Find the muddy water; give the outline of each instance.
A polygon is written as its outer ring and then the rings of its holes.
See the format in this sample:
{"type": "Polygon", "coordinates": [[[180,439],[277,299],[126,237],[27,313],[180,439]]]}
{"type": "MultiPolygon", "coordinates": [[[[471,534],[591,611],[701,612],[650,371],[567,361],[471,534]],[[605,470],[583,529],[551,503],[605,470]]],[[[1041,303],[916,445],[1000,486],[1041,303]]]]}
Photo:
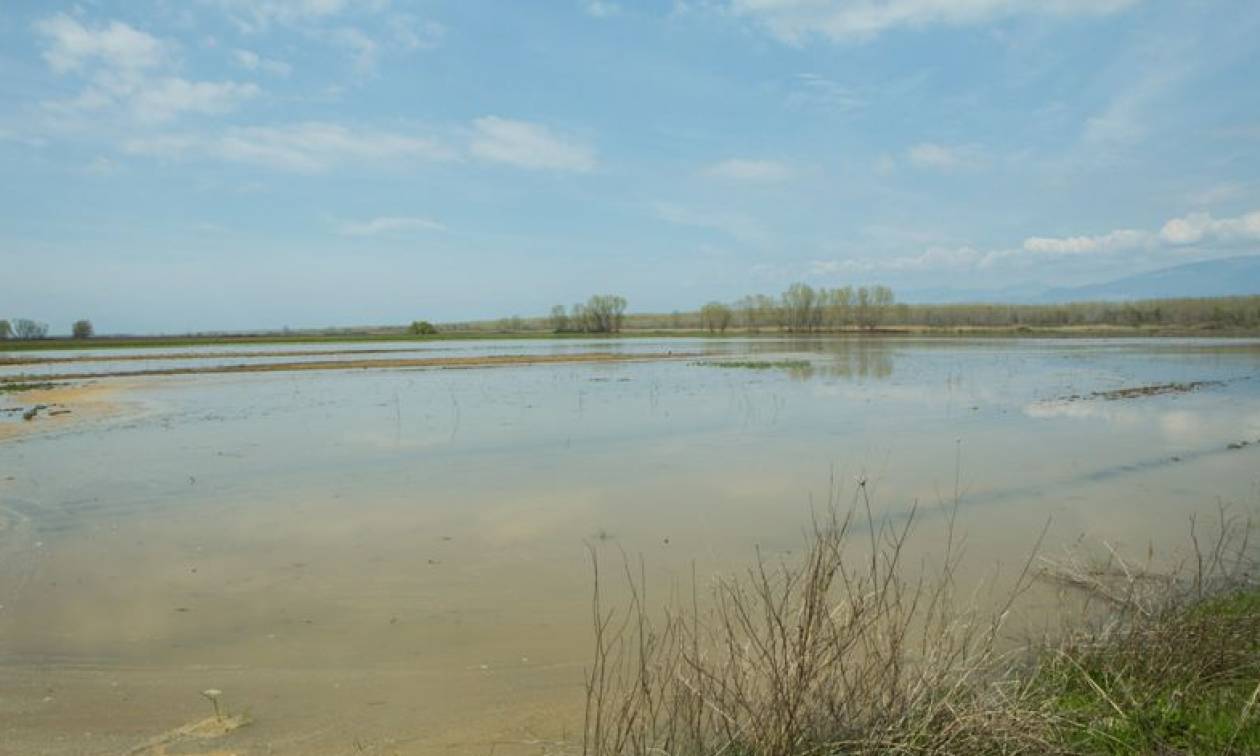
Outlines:
{"type": "MultiPolygon", "coordinates": [[[[409,370],[162,377],[128,382],[119,400],[129,411],[0,442],[0,753],[121,753],[213,713],[200,691],[215,687],[229,711],[249,710],[253,724],[214,741],[172,740],[170,752],[327,753],[535,752],[578,728],[588,639],[589,545],[612,567],[641,558],[658,586],[694,569],[701,578],[747,565],[755,550],[790,557],[810,516],[834,486],[846,492],[866,479],[880,517],[898,518],[920,503],[917,547],[928,553],[943,531],[938,505],[960,492],[968,562],[977,576],[996,564],[1017,565],[1047,521],[1049,552],[1084,535],[1125,548],[1172,547],[1184,538],[1187,517],[1226,501],[1249,508],[1260,500],[1260,345],[1246,342],[1140,341],[683,340],[627,343],[627,350],[708,352],[703,360],[459,370],[409,370]],[[1193,391],[1116,400],[1071,398],[1125,387],[1213,380],[1193,391]],[[708,361],[806,361],[808,367],[718,368],[708,361]]],[[[458,354],[610,349],[607,342],[442,345],[458,354]]]]}

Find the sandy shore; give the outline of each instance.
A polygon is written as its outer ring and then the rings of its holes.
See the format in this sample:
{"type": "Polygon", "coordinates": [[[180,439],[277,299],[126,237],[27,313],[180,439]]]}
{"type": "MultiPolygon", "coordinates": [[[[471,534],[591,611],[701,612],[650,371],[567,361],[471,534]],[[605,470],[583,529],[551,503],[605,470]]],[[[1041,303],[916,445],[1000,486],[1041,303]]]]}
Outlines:
{"type": "Polygon", "coordinates": [[[123,386],[116,383],[107,386],[94,382],[90,383],[64,384],[46,388],[0,394],[0,410],[5,410],[4,417],[0,422],[0,442],[27,435],[65,427],[73,423],[102,417],[118,412],[119,406],[112,398],[123,386]],[[45,406],[30,420],[22,420],[22,412],[40,405],[45,406]]]}
{"type": "Polygon", "coordinates": [[[395,358],[305,361],[274,363],[241,364],[82,373],[72,373],[19,377],[0,377],[0,384],[35,380],[44,381],[90,380],[157,376],[336,370],[355,370],[401,368],[475,368],[521,366],[549,364],[619,363],[694,358],[699,354],[667,352],[633,354],[615,353],[538,354],[534,355],[485,355],[458,357],[395,358]]]}

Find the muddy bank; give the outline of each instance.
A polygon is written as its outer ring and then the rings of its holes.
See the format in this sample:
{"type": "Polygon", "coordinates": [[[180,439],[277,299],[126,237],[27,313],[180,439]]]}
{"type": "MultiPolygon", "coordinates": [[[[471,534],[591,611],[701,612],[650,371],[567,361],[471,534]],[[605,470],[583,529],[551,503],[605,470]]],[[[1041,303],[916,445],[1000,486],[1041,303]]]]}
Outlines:
{"type": "MultiPolygon", "coordinates": [[[[488,355],[457,357],[392,358],[353,360],[333,360],[275,363],[223,365],[142,370],[40,375],[42,381],[80,380],[160,376],[273,372],[407,368],[469,368],[523,366],[541,364],[574,364],[639,362],[657,360],[695,358],[698,354],[665,352],[636,354],[598,353],[551,355],[488,355]]],[[[0,377],[0,384],[31,380],[28,376],[0,377]]]]}

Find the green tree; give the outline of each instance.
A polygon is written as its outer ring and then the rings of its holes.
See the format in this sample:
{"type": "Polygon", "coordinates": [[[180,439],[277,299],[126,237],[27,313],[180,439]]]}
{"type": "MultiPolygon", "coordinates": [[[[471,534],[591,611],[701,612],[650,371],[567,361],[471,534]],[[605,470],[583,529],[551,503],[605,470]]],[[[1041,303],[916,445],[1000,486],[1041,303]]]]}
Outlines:
{"type": "Polygon", "coordinates": [[[438,332],[434,325],[427,321],[419,320],[421,321],[415,321],[409,326],[408,331],[411,335],[432,335],[438,332]]]}
{"type": "Polygon", "coordinates": [[[90,320],[82,319],[75,322],[72,327],[72,337],[76,339],[90,339],[94,334],[94,329],[90,320]]]}

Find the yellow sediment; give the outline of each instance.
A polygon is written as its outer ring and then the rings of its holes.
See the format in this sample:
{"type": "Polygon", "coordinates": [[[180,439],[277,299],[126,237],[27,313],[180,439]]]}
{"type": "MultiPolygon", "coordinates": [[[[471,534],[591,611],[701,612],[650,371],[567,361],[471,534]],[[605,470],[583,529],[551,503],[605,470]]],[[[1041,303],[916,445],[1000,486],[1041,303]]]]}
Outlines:
{"type": "Polygon", "coordinates": [[[0,442],[40,432],[66,427],[73,423],[105,416],[115,412],[118,406],[109,398],[123,387],[116,383],[108,386],[95,382],[84,384],[66,384],[45,388],[0,394],[0,407],[16,407],[29,408],[38,405],[47,405],[31,420],[27,421],[17,417],[0,423],[0,442]]]}
{"type": "Polygon", "coordinates": [[[124,371],[56,374],[36,376],[12,376],[0,377],[0,384],[30,381],[51,381],[126,378],[156,376],[336,370],[352,370],[406,368],[473,368],[519,366],[543,364],[616,363],[674,359],[695,358],[696,353],[607,353],[487,355],[455,357],[389,358],[197,366],[124,371]]]}

